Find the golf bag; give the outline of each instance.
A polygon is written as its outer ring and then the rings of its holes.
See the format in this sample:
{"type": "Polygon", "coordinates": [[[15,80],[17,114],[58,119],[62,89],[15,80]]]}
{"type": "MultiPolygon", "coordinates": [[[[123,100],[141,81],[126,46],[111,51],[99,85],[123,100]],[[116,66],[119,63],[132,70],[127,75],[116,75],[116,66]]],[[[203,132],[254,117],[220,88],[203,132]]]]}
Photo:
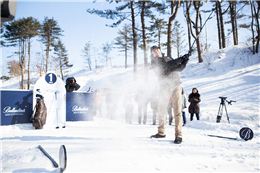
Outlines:
{"type": "Polygon", "coordinates": [[[44,102],[43,96],[42,96],[38,94],[36,96],[37,99],[34,112],[33,117],[33,119],[32,124],[34,128],[35,126],[35,129],[42,129],[44,125],[46,122],[47,114],[47,110],[46,106],[44,102]]]}

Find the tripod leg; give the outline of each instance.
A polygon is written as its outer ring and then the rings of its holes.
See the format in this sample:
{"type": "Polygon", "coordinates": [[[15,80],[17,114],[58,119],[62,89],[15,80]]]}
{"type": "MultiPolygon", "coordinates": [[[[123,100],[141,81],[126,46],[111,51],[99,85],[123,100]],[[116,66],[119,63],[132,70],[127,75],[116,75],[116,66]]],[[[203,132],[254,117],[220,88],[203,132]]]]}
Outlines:
{"type": "Polygon", "coordinates": [[[230,123],[228,114],[227,109],[225,104],[224,103],[226,114],[228,122],[229,123],[230,123]]]}
{"type": "Polygon", "coordinates": [[[221,119],[223,111],[223,109],[222,104],[220,104],[217,116],[217,118],[216,122],[219,123],[221,119]]]}

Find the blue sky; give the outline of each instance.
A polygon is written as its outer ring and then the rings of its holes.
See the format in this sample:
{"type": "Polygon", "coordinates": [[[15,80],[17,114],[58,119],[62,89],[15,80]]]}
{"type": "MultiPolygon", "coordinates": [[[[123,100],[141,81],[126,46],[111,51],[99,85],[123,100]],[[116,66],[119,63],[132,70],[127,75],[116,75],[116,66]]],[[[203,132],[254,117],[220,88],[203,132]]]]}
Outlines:
{"type": "MultiPolygon", "coordinates": [[[[119,28],[112,28],[104,26],[113,22],[105,19],[95,15],[91,15],[85,11],[89,8],[106,8],[107,4],[103,1],[97,1],[95,4],[91,1],[63,1],[59,0],[53,1],[48,0],[46,1],[21,1],[17,0],[16,15],[15,19],[18,19],[31,16],[37,19],[41,22],[44,20],[44,17],[53,18],[57,21],[60,27],[64,30],[62,39],[68,51],[70,61],[76,66],[82,66],[84,61],[82,55],[82,50],[86,42],[90,41],[93,49],[92,56],[100,56],[101,48],[102,44],[113,41],[119,28]]],[[[44,48],[39,42],[34,40],[33,43],[34,49],[32,49],[32,56],[44,48]]],[[[3,48],[3,58],[8,56],[13,55],[13,49],[7,48],[3,48]]],[[[3,62],[4,64],[11,59],[4,59],[3,62]]]]}
{"type": "MultiPolygon", "coordinates": [[[[87,8],[106,9],[112,9],[115,3],[109,4],[102,0],[97,0],[94,4],[92,0],[49,0],[42,1],[44,0],[17,0],[16,16],[15,19],[32,16],[42,22],[44,17],[53,18],[57,21],[59,25],[64,31],[63,36],[61,39],[64,43],[69,55],[70,62],[77,68],[87,67],[85,59],[84,61],[82,50],[86,42],[90,41],[92,45],[91,57],[102,58],[102,45],[108,42],[112,42],[117,35],[118,30],[122,27],[114,28],[106,27],[106,24],[112,24],[113,21],[102,18],[96,15],[92,15],[86,12],[87,8]]],[[[208,41],[211,45],[211,48],[218,48],[217,43],[217,32],[215,20],[215,15],[213,15],[213,20],[208,21],[206,26],[201,35],[204,43],[205,41],[205,31],[207,30],[208,41]]],[[[7,75],[6,63],[11,60],[14,59],[18,60],[17,56],[12,56],[15,49],[7,48],[3,48],[1,62],[1,72],[7,75]],[[12,58],[5,58],[10,57],[12,58]]],[[[33,40],[32,57],[32,68],[39,60],[35,57],[37,57],[36,53],[39,52],[43,53],[44,47],[39,41],[33,40]]],[[[118,50],[114,50],[111,54],[113,65],[124,64],[124,58],[123,54],[120,54],[118,50]]],[[[186,24],[182,12],[183,8],[180,8],[176,18],[182,25],[186,32],[186,24]]],[[[143,57],[142,51],[138,50],[138,63],[142,63],[143,57]]],[[[232,41],[231,35],[227,36],[228,45],[232,45],[232,41]]],[[[202,14],[203,22],[204,23],[209,14],[202,14]]],[[[213,4],[207,3],[203,6],[210,9],[213,4]]],[[[243,36],[247,32],[240,32],[239,34],[240,38],[247,38],[243,36]]],[[[129,58],[129,63],[132,63],[132,57],[129,58]]],[[[226,29],[231,26],[225,25],[226,29]]],[[[137,19],[139,22],[139,15],[137,19]]],[[[140,24],[138,24],[139,28],[140,24]]],[[[173,52],[174,57],[174,51],[173,52]]]]}

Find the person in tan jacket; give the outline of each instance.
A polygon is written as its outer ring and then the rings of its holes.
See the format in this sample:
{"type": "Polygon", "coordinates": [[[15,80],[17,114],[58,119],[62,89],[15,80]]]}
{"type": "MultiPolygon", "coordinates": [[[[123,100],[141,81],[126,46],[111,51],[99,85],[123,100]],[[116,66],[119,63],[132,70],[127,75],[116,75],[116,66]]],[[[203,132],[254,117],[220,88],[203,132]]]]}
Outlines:
{"type": "Polygon", "coordinates": [[[159,94],[158,103],[158,121],[159,119],[158,133],[150,137],[153,138],[162,138],[166,137],[165,132],[165,118],[167,114],[167,109],[170,98],[172,98],[172,106],[174,110],[175,128],[175,138],[174,143],[179,144],[182,142],[182,98],[181,94],[182,90],[180,78],[179,73],[181,71],[185,68],[187,63],[189,59],[188,60],[189,55],[187,54],[179,58],[175,59],[170,59],[172,58],[162,56],[160,48],[154,45],[151,49],[152,62],[152,66],[158,76],[159,89],[158,94],[159,94]]]}

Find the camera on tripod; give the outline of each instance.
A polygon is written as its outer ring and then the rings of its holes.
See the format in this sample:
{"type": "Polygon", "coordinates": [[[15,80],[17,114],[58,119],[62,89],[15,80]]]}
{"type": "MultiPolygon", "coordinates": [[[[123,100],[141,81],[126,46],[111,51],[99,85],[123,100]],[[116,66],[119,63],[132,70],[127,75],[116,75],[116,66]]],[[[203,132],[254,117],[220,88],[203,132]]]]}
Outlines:
{"type": "Polygon", "coordinates": [[[228,102],[227,97],[219,97],[221,100],[217,116],[216,122],[219,123],[222,117],[223,113],[223,108],[224,106],[225,110],[228,122],[230,123],[228,114],[225,102],[226,102],[230,105],[232,105],[232,102],[237,102],[233,100],[229,100],[228,102]]]}

